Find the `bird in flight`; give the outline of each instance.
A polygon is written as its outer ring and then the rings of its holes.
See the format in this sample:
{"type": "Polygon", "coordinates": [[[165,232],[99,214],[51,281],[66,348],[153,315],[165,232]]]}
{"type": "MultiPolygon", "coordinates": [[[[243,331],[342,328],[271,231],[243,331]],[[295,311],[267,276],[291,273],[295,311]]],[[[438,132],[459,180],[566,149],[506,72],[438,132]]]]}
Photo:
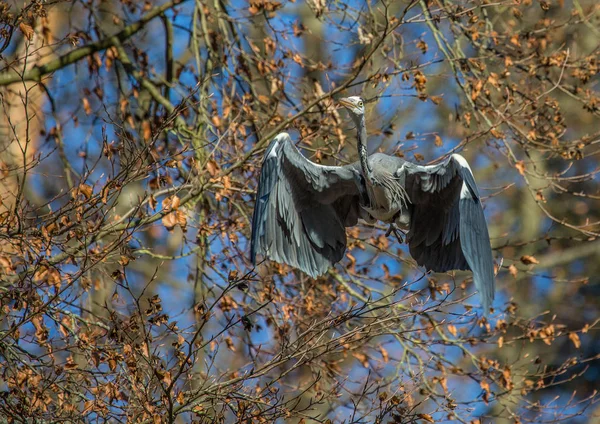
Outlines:
{"type": "Polygon", "coordinates": [[[479,193],[471,170],[465,158],[455,153],[437,165],[422,166],[382,153],[368,154],[364,102],[359,96],[340,99],[339,104],[347,109],[357,128],[358,162],[343,166],[326,166],[314,163],[300,153],[286,132],[277,135],[266,150],[261,170],[252,223],[251,258],[255,265],[257,253],[274,261],[292,266],[315,278],[323,274],[343,257],[347,243],[345,228],[357,225],[359,218],[371,223],[378,220],[388,224],[397,233],[401,227],[406,230],[406,240],[411,255],[419,265],[431,271],[472,270],[475,287],[479,293],[484,311],[488,312],[494,298],[494,269],[489,236],[479,193]]]}

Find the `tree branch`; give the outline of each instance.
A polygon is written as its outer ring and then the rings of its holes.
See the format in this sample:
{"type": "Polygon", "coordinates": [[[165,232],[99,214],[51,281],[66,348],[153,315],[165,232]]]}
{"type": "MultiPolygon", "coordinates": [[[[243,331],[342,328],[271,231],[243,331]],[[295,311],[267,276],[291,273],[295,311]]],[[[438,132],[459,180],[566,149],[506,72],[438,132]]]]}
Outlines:
{"type": "Polygon", "coordinates": [[[43,65],[36,66],[22,74],[13,69],[13,70],[0,74],[0,86],[8,85],[16,82],[29,81],[33,81],[40,82],[43,76],[75,63],[85,57],[99,51],[104,50],[128,39],[138,32],[150,21],[175,6],[182,3],[187,0],[172,0],[162,5],[153,9],[136,22],[126,27],[121,31],[113,36],[87,45],[74,50],[59,57],[43,65]]]}

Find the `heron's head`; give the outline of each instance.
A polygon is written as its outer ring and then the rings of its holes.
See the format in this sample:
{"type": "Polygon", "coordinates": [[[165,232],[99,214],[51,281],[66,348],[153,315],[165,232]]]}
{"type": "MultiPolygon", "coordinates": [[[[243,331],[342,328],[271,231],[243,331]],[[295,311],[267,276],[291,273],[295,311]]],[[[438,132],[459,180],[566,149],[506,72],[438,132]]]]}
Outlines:
{"type": "Polygon", "coordinates": [[[339,100],[339,104],[348,109],[350,113],[353,118],[359,118],[363,116],[365,112],[363,100],[357,96],[350,96],[352,97],[343,98],[339,100]]]}

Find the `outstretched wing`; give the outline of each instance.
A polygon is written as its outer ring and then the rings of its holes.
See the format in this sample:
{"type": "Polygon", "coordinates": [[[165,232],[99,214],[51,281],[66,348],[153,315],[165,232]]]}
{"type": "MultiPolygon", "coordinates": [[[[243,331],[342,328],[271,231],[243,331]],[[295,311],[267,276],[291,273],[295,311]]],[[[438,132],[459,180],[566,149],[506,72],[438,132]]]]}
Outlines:
{"type": "Polygon", "coordinates": [[[287,264],[299,269],[314,278],[325,273],[329,267],[341,260],[346,248],[346,238],[345,227],[356,225],[359,214],[359,189],[354,172],[358,165],[350,165],[339,167],[318,165],[308,160],[295,148],[288,133],[280,133],[272,141],[266,151],[262,166],[252,225],[251,250],[251,258],[254,264],[258,253],[277,262],[287,264]]]}
{"type": "Polygon", "coordinates": [[[472,270],[475,285],[480,294],[484,311],[488,312],[494,298],[495,287],[492,255],[488,231],[478,190],[471,170],[466,160],[458,154],[453,154],[445,161],[437,165],[423,166],[407,163],[397,172],[405,172],[405,187],[413,207],[409,232],[407,238],[411,254],[418,264],[437,272],[455,269],[472,270]]]}

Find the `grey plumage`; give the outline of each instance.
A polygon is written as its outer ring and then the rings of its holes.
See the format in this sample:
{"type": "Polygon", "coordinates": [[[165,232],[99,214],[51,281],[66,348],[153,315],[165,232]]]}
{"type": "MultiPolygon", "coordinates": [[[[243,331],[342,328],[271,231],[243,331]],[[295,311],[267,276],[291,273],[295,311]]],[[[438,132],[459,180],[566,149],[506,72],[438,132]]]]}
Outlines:
{"type": "Polygon", "coordinates": [[[455,269],[472,271],[475,285],[480,294],[484,311],[488,311],[493,301],[495,291],[493,262],[488,231],[478,190],[468,163],[461,155],[453,154],[441,164],[430,166],[420,166],[406,162],[397,174],[404,173],[405,185],[412,207],[409,230],[407,238],[410,253],[419,265],[436,272],[442,272],[455,269]]]}
{"type": "Polygon", "coordinates": [[[494,297],[493,263],[488,232],[477,187],[467,161],[462,156],[454,154],[439,164],[430,166],[416,165],[399,158],[379,153],[369,156],[366,149],[366,133],[362,100],[356,96],[339,101],[351,111],[351,116],[357,125],[359,161],[345,166],[322,166],[309,161],[296,149],[287,133],[282,133],[275,137],[266,151],[262,166],[252,225],[251,258],[255,264],[257,254],[302,270],[313,278],[323,274],[343,257],[346,247],[345,227],[356,225],[359,217],[368,221],[378,220],[408,229],[407,240],[411,254],[418,264],[431,271],[440,272],[456,269],[472,271],[475,285],[480,294],[484,311],[488,311],[494,297]]]}
{"type": "Polygon", "coordinates": [[[285,263],[302,270],[314,278],[325,273],[329,267],[341,260],[346,248],[345,227],[357,225],[359,213],[359,188],[355,181],[357,169],[354,165],[336,167],[322,166],[309,161],[296,149],[287,133],[280,133],[271,143],[266,152],[262,167],[252,226],[251,257],[255,263],[256,254],[260,253],[280,263],[285,263]]]}

